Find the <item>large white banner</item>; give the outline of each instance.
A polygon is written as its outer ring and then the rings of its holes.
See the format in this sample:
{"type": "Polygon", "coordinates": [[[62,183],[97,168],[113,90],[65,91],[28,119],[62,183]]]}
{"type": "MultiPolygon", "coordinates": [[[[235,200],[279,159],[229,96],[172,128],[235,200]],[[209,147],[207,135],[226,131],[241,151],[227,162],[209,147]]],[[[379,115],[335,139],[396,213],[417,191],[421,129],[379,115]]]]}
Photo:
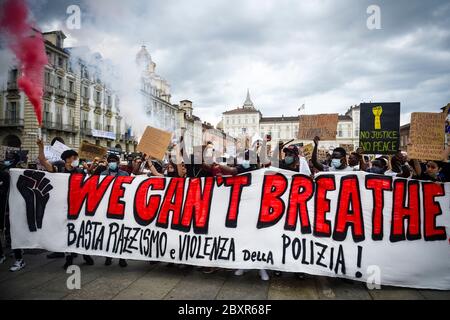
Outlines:
{"type": "Polygon", "coordinates": [[[271,168],[233,177],[197,178],[122,177],[73,175],[14,169],[11,174],[10,206],[12,242],[13,248],[41,248],[53,251],[168,262],[229,268],[267,269],[346,278],[390,285],[421,288],[450,289],[450,254],[449,237],[450,215],[450,183],[443,184],[373,175],[360,172],[337,174],[321,174],[314,179],[287,171],[271,168]]]}

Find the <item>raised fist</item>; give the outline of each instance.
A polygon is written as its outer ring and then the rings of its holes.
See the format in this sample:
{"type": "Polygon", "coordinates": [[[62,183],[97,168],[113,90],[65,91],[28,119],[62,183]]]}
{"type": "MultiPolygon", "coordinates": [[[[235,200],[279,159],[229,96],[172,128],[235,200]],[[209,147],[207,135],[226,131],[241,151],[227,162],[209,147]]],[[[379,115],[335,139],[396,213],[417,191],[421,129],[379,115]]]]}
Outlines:
{"type": "Polygon", "coordinates": [[[46,205],[49,199],[49,193],[53,188],[49,179],[45,178],[45,172],[26,170],[23,175],[20,176],[17,182],[17,188],[24,199],[26,204],[26,210],[27,220],[30,232],[34,232],[41,228],[42,226],[43,217],[46,205]]]}

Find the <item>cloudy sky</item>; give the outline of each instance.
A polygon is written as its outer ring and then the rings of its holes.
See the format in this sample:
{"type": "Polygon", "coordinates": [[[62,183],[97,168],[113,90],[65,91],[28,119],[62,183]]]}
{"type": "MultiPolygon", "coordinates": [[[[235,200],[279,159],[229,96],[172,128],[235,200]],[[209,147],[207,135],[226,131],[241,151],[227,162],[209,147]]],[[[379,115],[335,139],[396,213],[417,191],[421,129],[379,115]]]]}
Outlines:
{"type": "Polygon", "coordinates": [[[218,122],[223,111],[242,105],[248,87],[255,104],[265,116],[296,115],[298,107],[306,103],[306,113],[344,112],[349,106],[365,101],[400,101],[402,106],[402,123],[409,122],[409,113],[415,111],[436,111],[450,101],[450,1],[394,0],[389,1],[361,0],[330,1],[326,0],[293,1],[195,0],[128,1],[100,0],[71,1],[58,0],[28,0],[39,27],[45,31],[57,28],[63,30],[68,37],[67,45],[86,45],[118,64],[124,56],[134,56],[142,43],[146,44],[157,67],[157,72],[171,84],[172,104],[187,98],[194,102],[194,113],[214,124],[218,122]],[[81,13],[81,30],[68,30],[66,26],[66,8],[72,4],[80,5],[81,13]],[[374,3],[381,8],[381,30],[368,30],[366,22],[369,16],[366,9],[374,3]]]}

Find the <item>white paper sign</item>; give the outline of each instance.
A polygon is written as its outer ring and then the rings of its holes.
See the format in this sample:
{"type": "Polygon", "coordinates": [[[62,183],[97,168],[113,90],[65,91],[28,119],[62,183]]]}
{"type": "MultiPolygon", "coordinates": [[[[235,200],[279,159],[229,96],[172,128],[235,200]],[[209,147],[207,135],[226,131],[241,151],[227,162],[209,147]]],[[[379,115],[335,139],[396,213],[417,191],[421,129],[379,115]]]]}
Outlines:
{"type": "Polygon", "coordinates": [[[65,151],[70,149],[69,147],[64,144],[59,142],[60,141],[55,141],[55,143],[51,146],[44,146],[44,153],[47,160],[51,162],[61,161],[61,154],[65,151]]]}

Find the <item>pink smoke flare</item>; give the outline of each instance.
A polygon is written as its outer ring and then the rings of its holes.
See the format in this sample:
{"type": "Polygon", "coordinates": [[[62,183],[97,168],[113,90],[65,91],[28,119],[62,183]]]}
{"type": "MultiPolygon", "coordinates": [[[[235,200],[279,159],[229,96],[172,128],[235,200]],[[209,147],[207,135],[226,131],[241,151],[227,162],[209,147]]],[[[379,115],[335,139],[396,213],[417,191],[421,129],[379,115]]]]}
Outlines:
{"type": "Polygon", "coordinates": [[[41,33],[34,28],[34,23],[30,22],[29,11],[27,6],[24,0],[6,0],[0,10],[3,14],[0,18],[0,30],[3,37],[6,38],[8,45],[19,61],[20,65],[21,75],[18,80],[18,86],[26,95],[33,106],[40,127],[42,123],[42,103],[44,76],[45,66],[48,62],[43,38],[41,33]]]}

